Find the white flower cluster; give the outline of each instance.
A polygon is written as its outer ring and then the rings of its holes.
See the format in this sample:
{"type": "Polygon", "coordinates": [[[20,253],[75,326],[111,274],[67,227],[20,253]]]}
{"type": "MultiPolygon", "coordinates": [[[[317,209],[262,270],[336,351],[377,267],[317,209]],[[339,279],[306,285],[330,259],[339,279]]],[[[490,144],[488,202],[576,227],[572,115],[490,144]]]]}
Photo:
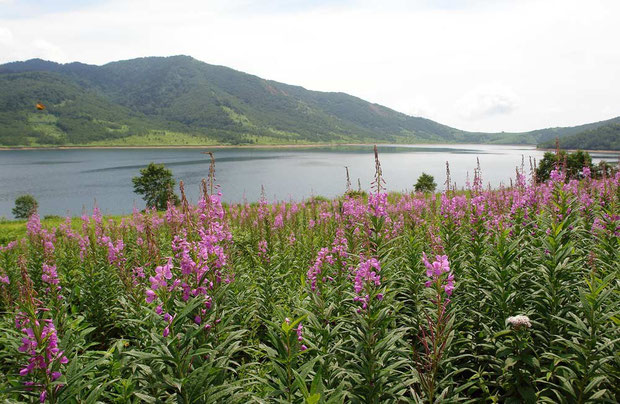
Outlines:
{"type": "Polygon", "coordinates": [[[529,317],[524,315],[516,315],[518,316],[513,316],[509,317],[506,321],[514,327],[519,327],[524,326],[528,328],[532,327],[531,326],[531,323],[529,317]]]}

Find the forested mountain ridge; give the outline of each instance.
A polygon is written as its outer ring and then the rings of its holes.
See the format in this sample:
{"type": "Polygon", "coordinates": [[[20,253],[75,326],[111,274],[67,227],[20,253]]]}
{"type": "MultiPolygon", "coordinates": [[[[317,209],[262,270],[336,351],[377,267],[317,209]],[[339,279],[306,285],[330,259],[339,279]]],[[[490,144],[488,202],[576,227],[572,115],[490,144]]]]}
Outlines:
{"type": "Polygon", "coordinates": [[[549,129],[521,134],[498,133],[492,134],[466,132],[423,118],[410,116],[347,94],[314,91],[265,79],[221,66],[211,65],[186,56],[139,58],[97,66],[78,63],[60,64],[39,59],[0,65],[0,145],[116,144],[214,144],[349,142],[457,142],[536,143],[549,137],[561,136],[566,128],[549,129]],[[47,108],[38,112],[33,106],[41,101],[47,108]]]}
{"type": "MultiPolygon", "coordinates": [[[[600,150],[620,150],[620,119],[617,119],[612,122],[568,136],[563,137],[559,139],[559,147],[564,149],[600,150]]],[[[541,148],[552,148],[556,147],[555,141],[548,141],[537,145],[541,148]]]]}

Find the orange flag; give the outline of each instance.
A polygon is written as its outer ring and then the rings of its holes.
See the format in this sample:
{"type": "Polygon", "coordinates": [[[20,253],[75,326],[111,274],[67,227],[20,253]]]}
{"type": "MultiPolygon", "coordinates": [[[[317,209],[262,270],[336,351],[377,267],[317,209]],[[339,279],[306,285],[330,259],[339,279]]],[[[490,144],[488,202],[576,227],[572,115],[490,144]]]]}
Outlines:
{"type": "Polygon", "coordinates": [[[36,106],[37,110],[44,110],[46,108],[43,104],[39,103],[37,103],[36,106]]]}

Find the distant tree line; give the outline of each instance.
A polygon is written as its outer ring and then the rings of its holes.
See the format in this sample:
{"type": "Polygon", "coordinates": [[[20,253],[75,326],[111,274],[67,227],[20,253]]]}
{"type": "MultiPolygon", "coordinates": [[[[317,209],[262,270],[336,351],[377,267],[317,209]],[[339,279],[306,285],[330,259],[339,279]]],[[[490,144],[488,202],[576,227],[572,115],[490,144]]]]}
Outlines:
{"type": "MultiPolygon", "coordinates": [[[[620,123],[613,122],[571,136],[563,137],[558,139],[559,147],[563,149],[571,149],[575,150],[579,149],[586,150],[620,150],[620,123]]],[[[552,140],[538,145],[542,148],[554,148],[556,143],[552,140]]]]}

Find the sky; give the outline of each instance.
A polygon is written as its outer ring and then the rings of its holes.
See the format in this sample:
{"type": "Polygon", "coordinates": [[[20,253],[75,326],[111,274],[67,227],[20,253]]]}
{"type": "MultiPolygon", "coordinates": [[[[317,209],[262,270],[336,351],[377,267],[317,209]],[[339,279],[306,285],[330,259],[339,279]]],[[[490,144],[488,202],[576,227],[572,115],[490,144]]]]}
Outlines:
{"type": "Polygon", "coordinates": [[[149,56],[189,55],[207,63],[227,66],[247,73],[313,90],[344,92],[413,116],[421,116],[461,129],[473,131],[522,131],[555,126],[571,126],[620,116],[620,0],[313,0],[10,0],[0,0],[0,63],[37,58],[64,63],[76,61],[93,64],[149,56]]]}

